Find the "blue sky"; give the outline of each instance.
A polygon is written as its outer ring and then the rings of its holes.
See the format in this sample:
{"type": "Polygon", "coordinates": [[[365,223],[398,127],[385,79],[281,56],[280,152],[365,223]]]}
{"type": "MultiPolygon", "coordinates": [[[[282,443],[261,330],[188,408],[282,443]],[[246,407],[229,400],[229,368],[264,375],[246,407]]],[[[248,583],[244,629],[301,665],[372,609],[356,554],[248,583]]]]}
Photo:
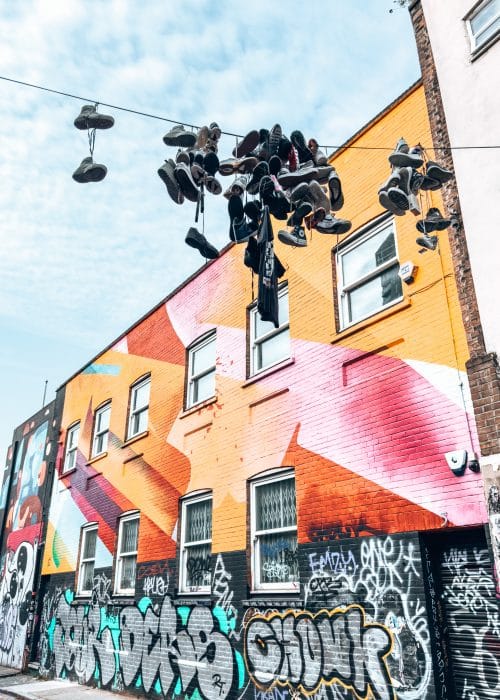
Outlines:
{"type": "MultiPolygon", "coordinates": [[[[216,0],[153,1],[129,0],[66,0],[62,2],[24,0],[0,5],[1,46],[0,75],[195,125],[217,121],[224,131],[243,134],[252,129],[280,124],[286,134],[297,128],[326,145],[339,145],[417,79],[420,73],[409,15],[390,0],[287,0],[283,2],[216,0]]],[[[175,205],[156,173],[159,166],[176,152],[163,144],[162,137],[171,124],[107,108],[99,110],[114,115],[115,127],[97,134],[94,159],[108,167],[108,175],[101,183],[76,184],[70,176],[88,152],[86,133],[74,129],[73,122],[83,102],[0,80],[0,339],[0,367],[3,395],[0,410],[0,453],[2,462],[15,427],[41,408],[45,381],[49,401],[61,384],[203,263],[198,251],[185,246],[184,237],[194,220],[194,204],[175,205]]],[[[225,198],[207,195],[205,234],[219,249],[229,240],[225,198]]],[[[229,155],[235,140],[228,136],[221,141],[220,153],[229,155]]],[[[341,216],[349,217],[347,202],[341,216]]],[[[231,179],[220,178],[224,187],[231,179]]]]}

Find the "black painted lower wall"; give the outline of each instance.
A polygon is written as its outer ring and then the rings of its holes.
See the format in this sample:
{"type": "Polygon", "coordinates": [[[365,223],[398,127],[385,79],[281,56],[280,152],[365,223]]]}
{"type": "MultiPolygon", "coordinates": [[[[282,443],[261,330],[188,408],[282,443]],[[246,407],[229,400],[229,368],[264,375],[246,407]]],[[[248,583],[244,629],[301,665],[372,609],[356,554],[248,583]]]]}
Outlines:
{"type": "Polygon", "coordinates": [[[41,675],[76,678],[82,683],[159,698],[279,700],[306,695],[318,698],[429,699],[446,697],[446,676],[442,667],[443,650],[436,641],[436,629],[440,624],[428,553],[418,533],[339,540],[299,545],[300,594],[251,596],[247,583],[247,558],[245,552],[216,554],[212,562],[212,595],[186,598],[177,595],[175,562],[153,562],[138,565],[135,600],[116,599],[111,592],[111,570],[96,570],[92,598],[78,601],[74,596],[74,574],[44,577],[41,593],[44,601],[38,623],[38,657],[41,675]]]}

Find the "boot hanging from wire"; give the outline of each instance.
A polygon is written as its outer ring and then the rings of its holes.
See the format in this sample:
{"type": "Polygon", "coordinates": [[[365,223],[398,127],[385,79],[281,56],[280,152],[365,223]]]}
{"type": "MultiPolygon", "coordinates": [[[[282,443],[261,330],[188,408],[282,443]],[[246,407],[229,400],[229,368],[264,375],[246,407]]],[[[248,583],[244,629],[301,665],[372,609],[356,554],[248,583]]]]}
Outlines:
{"type": "Polygon", "coordinates": [[[102,130],[111,128],[114,124],[114,118],[109,115],[104,115],[97,112],[98,102],[94,105],[84,105],[81,109],[81,111],[74,121],[74,126],[81,131],[86,130],[88,138],[90,156],[84,158],[79,166],[75,171],[72,176],[75,181],[80,183],[95,182],[103,180],[107,173],[106,165],[94,163],[93,158],[95,143],[95,136],[97,128],[102,130]]]}

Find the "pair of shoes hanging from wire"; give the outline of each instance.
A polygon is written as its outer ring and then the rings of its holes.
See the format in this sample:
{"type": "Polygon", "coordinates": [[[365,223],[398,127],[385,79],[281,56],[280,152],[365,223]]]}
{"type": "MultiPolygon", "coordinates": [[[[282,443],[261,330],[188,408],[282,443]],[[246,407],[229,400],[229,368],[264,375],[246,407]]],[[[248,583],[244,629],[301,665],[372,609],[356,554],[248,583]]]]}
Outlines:
{"type": "Polygon", "coordinates": [[[111,128],[114,124],[114,120],[113,116],[100,114],[97,110],[98,104],[93,105],[84,105],[81,109],[81,111],[74,121],[74,125],[78,130],[87,131],[90,155],[84,158],[72,176],[75,181],[79,183],[97,182],[103,180],[107,173],[107,169],[105,165],[94,162],[93,157],[94,151],[96,130],[103,130],[111,128]]]}

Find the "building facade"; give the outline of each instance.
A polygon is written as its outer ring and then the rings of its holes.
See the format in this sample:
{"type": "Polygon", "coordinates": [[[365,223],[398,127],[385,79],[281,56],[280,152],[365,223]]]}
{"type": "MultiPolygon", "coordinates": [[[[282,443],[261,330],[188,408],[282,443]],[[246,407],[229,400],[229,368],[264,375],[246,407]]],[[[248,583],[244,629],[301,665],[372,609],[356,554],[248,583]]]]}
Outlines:
{"type": "MultiPolygon", "coordinates": [[[[257,281],[242,261],[242,246],[230,245],[76,374],[61,388],[61,432],[41,573],[37,656],[42,676],[71,677],[88,684],[148,697],[283,700],[301,695],[317,698],[411,698],[498,697],[500,675],[493,676],[498,652],[498,610],[484,526],[487,520],[481,474],[471,468],[478,441],[466,369],[469,353],[448,237],[440,234],[439,248],[419,256],[413,214],[394,217],[380,207],[376,191],[391,172],[386,156],[403,133],[409,143],[432,143],[424,91],[417,83],[347,142],[331,159],[341,176],[351,232],[337,237],[313,232],[305,249],[274,245],[286,271],[279,288],[279,327],[260,321],[255,304],[257,281]],[[415,268],[404,282],[399,273],[407,262],[415,268]],[[463,656],[464,629],[468,631],[469,655],[463,656]]],[[[428,194],[433,205],[444,208],[439,190],[428,194]]]]}
{"type": "Polygon", "coordinates": [[[0,544],[0,665],[21,669],[29,661],[29,652],[32,642],[33,624],[36,618],[36,597],[40,578],[41,560],[57,451],[58,425],[56,402],[52,401],[14,431],[12,444],[9,449],[2,479],[0,498],[0,521],[2,526],[0,544]]]}

